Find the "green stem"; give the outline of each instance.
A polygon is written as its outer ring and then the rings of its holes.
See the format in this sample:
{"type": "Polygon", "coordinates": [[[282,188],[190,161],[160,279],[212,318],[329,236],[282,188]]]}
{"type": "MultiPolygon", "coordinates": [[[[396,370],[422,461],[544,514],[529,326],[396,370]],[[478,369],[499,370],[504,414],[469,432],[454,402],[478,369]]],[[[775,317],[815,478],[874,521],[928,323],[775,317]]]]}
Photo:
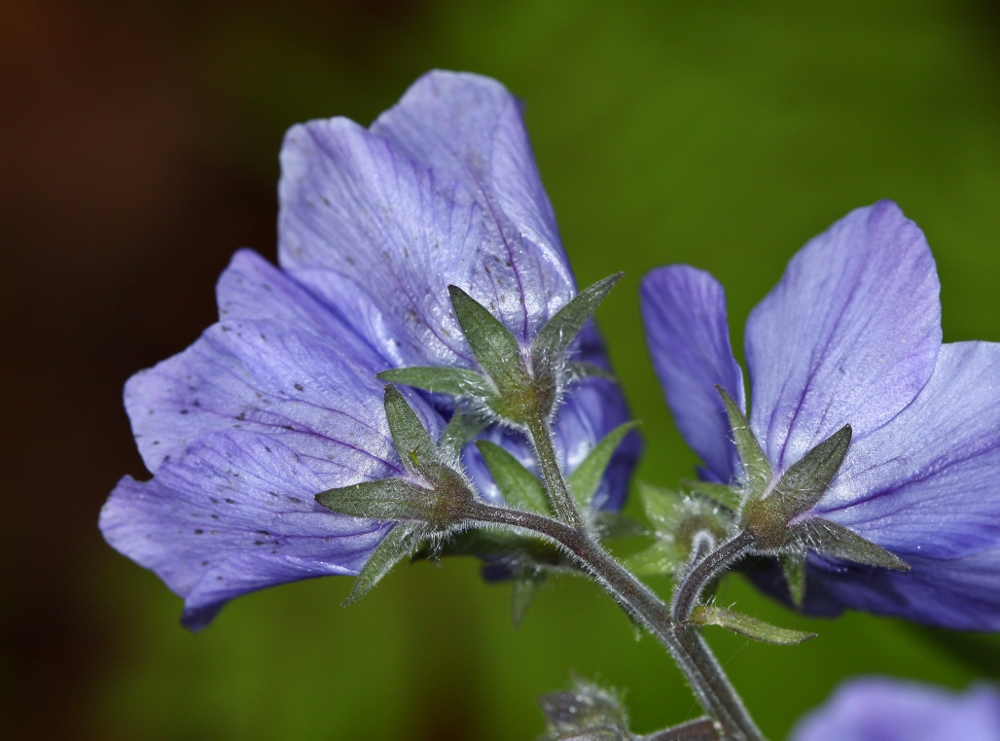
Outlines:
{"type": "Polygon", "coordinates": [[[726,737],[738,741],[765,741],[708,646],[693,626],[674,624],[667,605],[601,547],[583,527],[575,528],[557,520],[533,513],[489,505],[477,500],[470,505],[467,518],[479,524],[500,524],[525,530],[541,535],[563,547],[579,565],[597,581],[633,619],[646,627],[665,647],[683,672],[700,704],[725,730],[726,737]]]}
{"type": "Polygon", "coordinates": [[[550,426],[541,415],[536,414],[528,427],[529,437],[534,448],[543,476],[546,489],[555,513],[561,521],[577,529],[581,529],[584,524],[558,463],[554,442],[550,426]]]}

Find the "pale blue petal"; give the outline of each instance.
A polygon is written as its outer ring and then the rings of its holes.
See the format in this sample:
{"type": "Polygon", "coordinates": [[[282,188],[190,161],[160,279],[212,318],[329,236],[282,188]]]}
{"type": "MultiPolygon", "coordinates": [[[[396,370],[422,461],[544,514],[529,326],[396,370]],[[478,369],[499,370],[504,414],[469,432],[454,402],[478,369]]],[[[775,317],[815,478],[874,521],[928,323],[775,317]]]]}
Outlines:
{"type": "Polygon", "coordinates": [[[773,465],[784,470],[844,424],[851,424],[858,440],[885,424],[912,401],[931,376],[941,341],[939,285],[934,262],[922,232],[891,202],[883,201],[873,206],[856,210],[811,241],[793,258],[780,282],[753,311],[747,324],[746,351],[753,392],[751,423],[773,465]]]}
{"type": "Polygon", "coordinates": [[[930,686],[881,678],[852,679],[842,685],[824,706],[812,712],[800,721],[791,734],[790,741],[1000,741],[1000,696],[995,689],[984,686],[975,687],[961,694],[930,686]]]}
{"type": "MultiPolygon", "coordinates": [[[[486,89],[496,98],[504,89],[482,78],[455,76],[457,83],[442,105],[425,105],[427,91],[419,87],[370,132],[343,118],[312,122],[289,130],[282,152],[282,179],[280,185],[279,247],[281,264],[333,306],[344,300],[344,276],[385,314],[386,338],[403,354],[404,364],[467,364],[470,354],[452,314],[447,285],[457,284],[486,306],[526,345],[538,327],[575,294],[574,280],[542,206],[516,207],[510,201],[526,188],[541,191],[540,183],[528,186],[525,173],[537,178],[527,144],[515,100],[504,92],[508,103],[483,110],[475,109],[486,89]],[[428,143],[425,152],[408,140],[419,127],[466,137],[453,141],[453,152],[428,143]],[[493,133],[484,138],[480,126],[493,133]],[[443,162],[426,158],[444,156],[443,162]]],[[[453,78],[441,75],[430,82],[439,85],[453,78]]]]}
{"type": "Polygon", "coordinates": [[[939,559],[901,553],[912,569],[906,573],[842,563],[825,562],[820,558],[810,556],[810,573],[819,586],[815,597],[819,602],[814,605],[811,598],[812,580],[806,590],[806,613],[828,614],[832,600],[844,607],[959,630],[1000,631],[1000,548],[953,559],[939,559]]]}
{"type": "Polygon", "coordinates": [[[933,376],[913,403],[886,425],[852,444],[834,485],[817,506],[816,513],[850,528],[906,559],[909,553],[938,558],[954,558],[1000,545],[1000,344],[983,342],[943,344],[933,376]]]}
{"type": "MultiPolygon", "coordinates": [[[[153,481],[141,483],[127,477],[120,482],[101,511],[100,529],[110,544],[125,555],[158,574],[173,591],[185,599],[184,623],[195,630],[205,626],[226,600],[269,586],[327,574],[356,574],[387,531],[389,525],[337,515],[318,506],[314,500],[315,493],[360,479],[340,477],[311,457],[277,440],[240,429],[211,435],[193,447],[182,460],[164,462],[153,481]]],[[[343,445],[336,453],[350,457],[354,454],[343,445]]]]}
{"type": "Polygon", "coordinates": [[[740,470],[727,416],[716,385],[723,387],[745,411],[745,396],[741,369],[733,357],[727,324],[725,295],[722,286],[708,273],[688,266],[678,265],[655,269],[643,279],[641,286],[642,308],[648,346],[655,368],[677,424],[686,441],[705,463],[714,480],[725,483],[733,481],[740,470]]]}

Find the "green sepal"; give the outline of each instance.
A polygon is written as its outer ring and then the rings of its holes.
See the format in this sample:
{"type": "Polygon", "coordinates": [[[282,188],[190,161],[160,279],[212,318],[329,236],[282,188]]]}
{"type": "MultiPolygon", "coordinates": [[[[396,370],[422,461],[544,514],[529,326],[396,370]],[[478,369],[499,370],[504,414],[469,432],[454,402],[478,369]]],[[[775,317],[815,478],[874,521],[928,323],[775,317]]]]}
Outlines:
{"type": "Polygon", "coordinates": [[[709,605],[697,605],[691,615],[691,622],[700,625],[715,625],[752,639],[777,645],[795,645],[815,637],[816,634],[778,627],[744,614],[709,605]]]}
{"type": "Polygon", "coordinates": [[[823,554],[862,564],[881,567],[898,571],[910,571],[910,565],[882,547],[831,521],[816,517],[807,520],[794,526],[793,531],[808,548],[823,554]]]}
{"type": "Polygon", "coordinates": [[[618,426],[614,429],[590,451],[586,457],[567,478],[566,482],[578,506],[585,511],[591,506],[593,496],[615,451],[629,431],[638,426],[639,421],[631,421],[618,426]]]}
{"type": "Polygon", "coordinates": [[[457,456],[465,446],[471,442],[481,432],[485,429],[488,423],[484,418],[479,415],[466,413],[456,409],[441,436],[439,443],[439,448],[450,451],[457,456]]]}
{"type": "Polygon", "coordinates": [[[628,556],[623,559],[623,563],[629,570],[638,575],[643,576],[672,575],[680,573],[686,565],[686,560],[679,552],[672,540],[657,539],[651,546],[628,556]]]}
{"type": "Polygon", "coordinates": [[[731,396],[720,386],[716,384],[716,389],[722,398],[733,435],[733,439],[745,473],[751,498],[761,496],[767,489],[773,474],[772,469],[752,431],[745,416],[731,396]]]}
{"type": "Polygon", "coordinates": [[[486,463],[504,498],[510,506],[544,514],[551,514],[551,509],[544,489],[538,478],[522,465],[514,456],[501,446],[486,440],[477,440],[476,446],[486,463]]]}
{"type": "Polygon", "coordinates": [[[803,608],[806,585],[806,550],[801,547],[793,547],[779,554],[779,561],[782,567],[789,591],[790,597],[795,607],[800,610],[803,608]]]}
{"type": "Polygon", "coordinates": [[[766,497],[751,494],[741,513],[741,526],[754,534],[756,547],[766,551],[785,547],[793,541],[789,525],[793,518],[807,511],[815,505],[827,490],[849,448],[852,432],[850,425],[846,425],[807,453],[804,457],[785,472],[766,497]]]}
{"type": "Polygon", "coordinates": [[[395,386],[387,385],[384,392],[384,403],[387,420],[393,441],[405,468],[410,473],[419,474],[438,461],[438,456],[433,440],[407,401],[395,386]]]}
{"type": "Polygon", "coordinates": [[[510,612],[512,624],[515,628],[520,627],[527,612],[544,582],[546,576],[543,570],[531,570],[524,573],[515,575],[511,582],[511,597],[510,612]]]}
{"type": "Polygon", "coordinates": [[[649,520],[655,532],[668,537],[673,537],[684,502],[683,495],[675,491],[654,486],[640,481],[637,485],[637,492],[643,505],[646,516],[649,520]]]}
{"type": "Polygon", "coordinates": [[[617,383],[617,378],[614,374],[597,364],[579,361],[569,361],[566,365],[569,375],[572,380],[581,380],[585,378],[592,377],[600,378],[617,383]]]}
{"type": "Polygon", "coordinates": [[[475,397],[485,395],[488,391],[488,383],[482,375],[470,370],[452,367],[438,367],[416,366],[383,371],[375,375],[380,380],[410,386],[459,397],[475,397]]]}
{"type": "Polygon", "coordinates": [[[436,518],[436,495],[434,491],[422,488],[403,479],[389,478],[375,481],[362,482],[351,486],[327,490],[316,495],[315,499],[321,506],[338,513],[355,517],[392,521],[414,521],[427,522],[436,518]]]}
{"type": "Polygon", "coordinates": [[[476,360],[486,373],[496,384],[499,389],[522,384],[525,379],[520,344],[510,331],[482,305],[457,286],[449,285],[449,290],[453,307],[459,324],[476,360]]]}
{"type": "Polygon", "coordinates": [[[361,598],[366,594],[400,561],[409,556],[413,546],[413,540],[410,532],[403,526],[396,526],[385,536],[379,545],[372,553],[356,578],[351,593],[341,605],[345,607],[361,598]]]}
{"type": "Polygon", "coordinates": [[[561,363],[567,350],[582,328],[585,322],[593,315],[597,308],[609,292],[620,279],[624,273],[617,273],[595,283],[582,291],[562,308],[538,331],[531,345],[531,356],[535,370],[549,367],[561,363]]]}
{"type": "Polygon", "coordinates": [[[741,500],[739,493],[733,487],[723,484],[688,479],[680,481],[680,486],[694,494],[704,497],[734,512],[739,511],[741,500]]]}
{"type": "Polygon", "coordinates": [[[787,521],[813,507],[825,493],[843,461],[849,447],[852,435],[851,425],[846,425],[808,452],[803,458],[788,469],[782,476],[767,499],[769,506],[780,509],[787,521]]]}

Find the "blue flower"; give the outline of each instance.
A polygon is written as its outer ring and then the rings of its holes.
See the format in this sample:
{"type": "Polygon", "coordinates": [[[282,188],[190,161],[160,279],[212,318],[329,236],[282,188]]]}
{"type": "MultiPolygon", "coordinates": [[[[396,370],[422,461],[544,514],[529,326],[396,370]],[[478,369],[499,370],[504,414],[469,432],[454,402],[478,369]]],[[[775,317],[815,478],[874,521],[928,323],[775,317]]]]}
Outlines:
{"type": "MultiPolygon", "coordinates": [[[[845,424],[854,432],[845,460],[821,500],[800,519],[819,517],[847,528],[899,556],[913,567],[905,573],[873,568],[809,553],[804,607],[807,612],[832,614],[846,607],[962,629],[1000,630],[1000,344],[981,342],[942,343],[938,276],[923,233],[890,201],[854,211],[804,247],[791,261],[780,282],[749,316],[744,340],[753,393],[750,426],[777,477],[845,424]]],[[[744,410],[746,399],[741,370],[730,349],[723,289],[709,274],[685,265],[656,269],[643,280],[642,293],[648,344],[660,379],[682,434],[706,465],[700,472],[705,480],[735,485],[743,476],[726,413],[714,385],[722,386],[744,410]]],[[[788,594],[779,574],[757,574],[758,582],[771,592],[788,594]]]]}
{"type": "MultiPolygon", "coordinates": [[[[314,502],[315,493],[364,481],[404,475],[385,420],[382,386],[374,375],[387,369],[416,365],[473,367],[474,362],[449,302],[448,284],[456,284],[493,312],[525,346],[552,315],[576,295],[576,285],[559,238],[554,216],[538,175],[517,100],[498,83],[475,75],[433,72],[418,80],[397,104],[366,129],[342,117],[295,126],[287,133],[280,160],[279,270],[252,251],[238,251],[217,285],[219,320],[187,350],[128,380],[124,399],[140,453],[154,479],[144,482],[123,478],[101,512],[100,527],[111,546],[156,573],[185,600],[184,623],[195,630],[207,624],[227,600],[257,589],[312,576],[357,573],[391,525],[332,514],[314,502]]],[[[564,465],[570,471],[609,431],[629,418],[624,399],[613,382],[589,376],[572,389],[554,423],[564,465]]],[[[595,498],[595,507],[620,508],[639,444],[634,436],[616,455],[595,498]]],[[[438,436],[453,408],[442,397],[410,391],[407,398],[432,435],[438,436]]],[[[608,366],[595,328],[588,324],[576,346],[579,359],[608,366]]],[[[500,498],[483,466],[472,460],[469,470],[489,498],[500,498]]],[[[510,444],[510,434],[487,429],[485,434],[510,444]]]]}
{"type": "Polygon", "coordinates": [[[993,688],[983,685],[973,687],[961,695],[933,687],[881,678],[854,679],[842,685],[825,705],[804,717],[792,732],[789,741],[1000,741],[1000,695],[993,688]]]}

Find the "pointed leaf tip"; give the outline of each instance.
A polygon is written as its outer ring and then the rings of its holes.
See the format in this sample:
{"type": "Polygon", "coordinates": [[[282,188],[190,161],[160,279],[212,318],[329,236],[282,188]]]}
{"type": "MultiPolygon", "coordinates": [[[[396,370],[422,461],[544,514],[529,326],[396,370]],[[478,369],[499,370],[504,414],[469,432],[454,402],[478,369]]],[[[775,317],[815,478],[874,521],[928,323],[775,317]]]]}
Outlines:
{"type": "Polygon", "coordinates": [[[453,308],[459,324],[476,360],[482,368],[500,388],[519,382],[523,373],[523,362],[519,343],[513,335],[490,311],[458,286],[448,285],[453,308]]]}
{"type": "Polygon", "coordinates": [[[395,386],[390,384],[385,387],[384,396],[384,404],[387,420],[392,438],[403,465],[411,473],[418,473],[437,460],[436,448],[429,434],[405,398],[395,386]]]}
{"type": "Polygon", "coordinates": [[[351,593],[342,603],[343,608],[350,605],[371,591],[383,577],[387,575],[398,562],[410,555],[412,548],[412,540],[409,533],[404,527],[396,526],[385,536],[380,544],[373,552],[356,578],[351,593]]]}
{"type": "Polygon", "coordinates": [[[590,318],[607,295],[624,274],[620,272],[603,279],[586,288],[564,306],[541,328],[532,342],[531,351],[532,358],[536,367],[559,362],[586,322],[590,318]]]}
{"type": "Polygon", "coordinates": [[[866,565],[875,566],[903,572],[911,570],[909,564],[884,548],[864,538],[845,527],[822,518],[814,517],[795,526],[795,531],[801,538],[806,547],[819,553],[866,565]]]}
{"type": "Polygon", "coordinates": [[[618,426],[610,432],[590,451],[586,457],[567,478],[567,484],[578,506],[584,510],[591,506],[593,495],[597,490],[606,470],[615,451],[629,432],[639,426],[639,422],[634,420],[618,426]]]}
{"type": "Polygon", "coordinates": [[[730,395],[721,385],[716,384],[715,387],[722,399],[733,435],[733,441],[736,447],[746,476],[751,498],[758,498],[763,495],[772,478],[772,469],[743,412],[730,395]]]}

